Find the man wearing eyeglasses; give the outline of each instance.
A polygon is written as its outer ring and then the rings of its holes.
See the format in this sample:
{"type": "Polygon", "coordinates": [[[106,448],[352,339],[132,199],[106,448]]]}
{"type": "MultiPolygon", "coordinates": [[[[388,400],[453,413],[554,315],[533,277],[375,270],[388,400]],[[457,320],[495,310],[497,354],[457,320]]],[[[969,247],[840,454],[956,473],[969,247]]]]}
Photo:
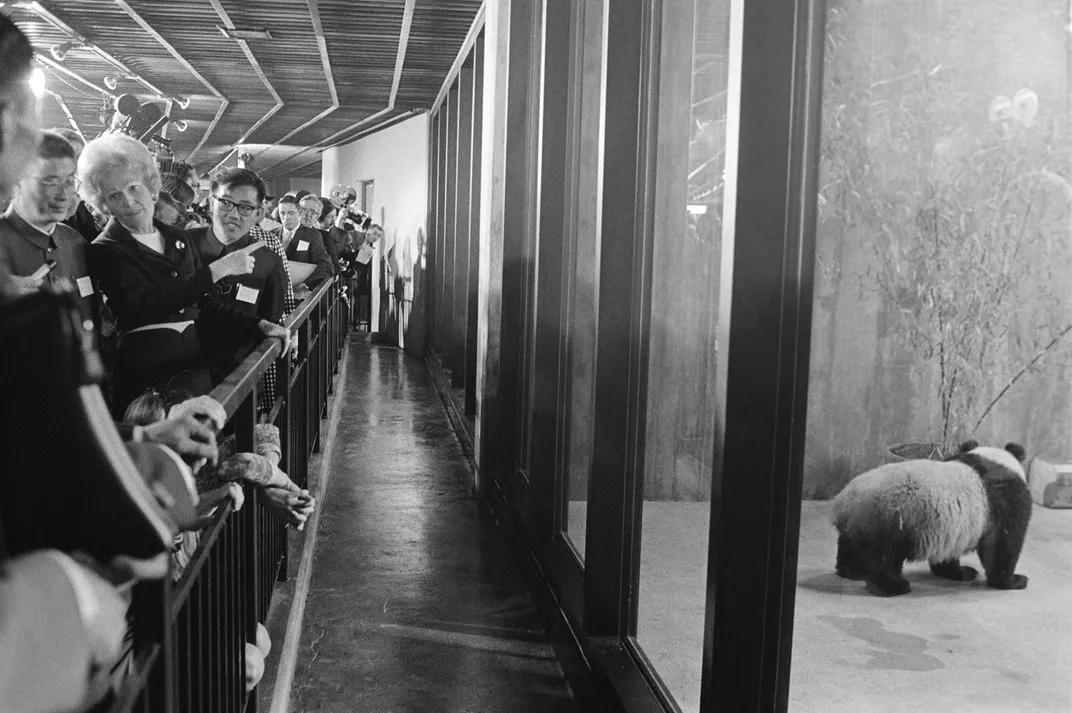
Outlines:
{"type": "Polygon", "coordinates": [[[46,285],[64,281],[77,293],[85,317],[97,321],[98,302],[87,264],[86,241],[74,230],[63,223],[77,200],[76,153],[67,140],[55,132],[42,131],[38,142],[35,156],[28,171],[17,185],[12,203],[0,219],[0,252],[13,274],[17,289],[25,295],[46,285]]]}
{"type": "Polygon", "coordinates": [[[325,247],[321,233],[314,227],[308,227],[301,224],[299,204],[295,197],[285,196],[279,200],[278,213],[282,226],[279,230],[278,234],[289,260],[316,265],[313,271],[302,283],[310,288],[315,288],[324,281],[331,278],[334,273],[334,266],[330,255],[325,247]]]}
{"type": "MultiPolygon", "coordinates": [[[[246,313],[274,323],[279,323],[285,310],[286,278],[281,259],[269,248],[253,238],[249,232],[264,216],[265,184],[257,174],[245,167],[220,170],[212,180],[210,202],[211,225],[188,230],[190,237],[204,264],[210,264],[223,257],[238,251],[248,251],[255,259],[252,271],[248,274],[228,276],[215,283],[220,299],[246,313]]],[[[210,358],[222,375],[229,374],[256,345],[238,341],[212,345],[210,358]]]]}

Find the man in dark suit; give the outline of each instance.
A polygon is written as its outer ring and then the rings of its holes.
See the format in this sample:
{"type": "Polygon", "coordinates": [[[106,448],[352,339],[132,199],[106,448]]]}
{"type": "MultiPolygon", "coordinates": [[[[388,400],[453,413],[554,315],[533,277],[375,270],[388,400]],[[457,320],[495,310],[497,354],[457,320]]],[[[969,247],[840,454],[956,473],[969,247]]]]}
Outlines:
{"type": "Polygon", "coordinates": [[[301,225],[299,215],[299,206],[297,200],[285,195],[279,202],[278,213],[282,226],[276,233],[282,242],[288,259],[292,261],[314,264],[315,268],[311,275],[301,284],[313,289],[334,275],[334,267],[330,255],[324,245],[323,238],[319,230],[301,225]]]}
{"type": "Polygon", "coordinates": [[[339,254],[339,249],[333,236],[328,230],[321,227],[321,219],[324,214],[325,205],[331,206],[314,195],[311,194],[299,199],[299,219],[302,226],[317,229],[320,233],[326,250],[331,258],[332,264],[337,273],[339,254]]]}
{"type": "Polygon", "coordinates": [[[76,292],[84,317],[97,321],[98,301],[88,267],[85,240],[72,229],[62,223],[72,204],[78,200],[75,151],[63,137],[51,131],[41,132],[35,157],[27,166],[27,173],[17,185],[12,203],[0,219],[0,252],[4,253],[7,265],[17,282],[30,289],[65,279],[76,292]],[[33,277],[50,264],[54,269],[41,277],[33,277]]]}
{"type": "MultiPolygon", "coordinates": [[[[285,276],[281,259],[267,246],[259,248],[250,231],[263,217],[263,204],[266,191],[264,183],[256,173],[243,167],[221,170],[212,180],[211,225],[188,231],[204,263],[209,264],[233,252],[252,249],[256,256],[253,271],[247,274],[227,276],[215,284],[221,300],[246,313],[274,323],[279,323],[284,312],[285,276]]],[[[222,338],[211,348],[213,361],[224,376],[237,367],[256,345],[246,340],[230,340],[222,338]]]]}
{"type": "MultiPolygon", "coordinates": [[[[263,198],[265,185],[258,175],[248,168],[224,169],[214,177],[212,183],[212,226],[188,230],[206,265],[228,254],[251,247],[256,243],[250,232],[263,216],[263,198]]],[[[226,277],[217,284],[224,298],[242,311],[278,323],[284,311],[285,277],[281,259],[269,249],[257,250],[254,270],[249,274],[226,277]]]]}

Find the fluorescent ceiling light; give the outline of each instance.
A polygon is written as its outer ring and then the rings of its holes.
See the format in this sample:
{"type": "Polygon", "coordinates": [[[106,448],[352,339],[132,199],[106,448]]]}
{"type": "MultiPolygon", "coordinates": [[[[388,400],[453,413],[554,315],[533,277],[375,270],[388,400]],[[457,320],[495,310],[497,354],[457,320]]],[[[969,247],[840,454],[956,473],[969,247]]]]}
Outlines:
{"type": "Polygon", "coordinates": [[[245,40],[269,40],[273,39],[269,31],[262,28],[227,28],[216,25],[217,29],[225,36],[231,38],[245,40]]]}
{"type": "Polygon", "coordinates": [[[46,88],[46,78],[43,70],[39,67],[34,67],[31,74],[28,82],[32,90],[37,98],[41,98],[45,94],[46,88]]]}

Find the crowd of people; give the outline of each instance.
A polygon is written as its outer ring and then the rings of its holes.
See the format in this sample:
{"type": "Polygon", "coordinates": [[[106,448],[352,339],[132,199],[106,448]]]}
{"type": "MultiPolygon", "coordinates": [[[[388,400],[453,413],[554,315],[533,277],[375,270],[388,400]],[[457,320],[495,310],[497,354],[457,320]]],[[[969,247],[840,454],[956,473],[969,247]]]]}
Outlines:
{"type": "Polygon", "coordinates": [[[299,529],[316,504],[280,470],[279,433],[268,423],[257,425],[255,453],[237,453],[226,438],[226,414],[207,394],[265,339],[277,339],[285,358],[293,340],[284,318],[309,291],[341,272],[356,278],[358,296],[369,291],[367,247],[382,236],[382,229],[353,207],[357,193],[341,185],[324,198],[301,191],[274,198],[259,175],[246,168],[226,168],[209,177],[210,190],[202,196],[201,180],[193,166],[159,159],[136,137],[108,131],[90,140],[70,129],[41,130],[36,98],[30,86],[33,46],[14,24],[0,13],[0,333],[0,340],[26,364],[37,363],[39,344],[26,342],[27,324],[43,313],[71,317],[49,323],[59,343],[73,343],[78,375],[46,373],[43,368],[4,370],[4,394],[32,403],[45,417],[41,430],[62,439],[71,411],[56,405],[66,399],[93,415],[92,426],[43,457],[31,447],[34,442],[6,429],[4,448],[15,465],[0,476],[0,711],[86,711],[114,691],[130,651],[130,584],[138,579],[180,574],[213,510],[228,498],[240,508],[244,483],[259,490],[270,514],[299,529]],[[60,501],[46,522],[25,507],[27,497],[60,501]],[[109,513],[94,513],[95,494],[107,493],[109,513]],[[107,443],[124,443],[130,458],[117,460],[107,443]],[[76,544],[90,532],[97,547],[83,552],[76,544]],[[113,532],[143,532],[139,538],[110,537],[113,532]]]}
{"type": "MultiPolygon", "coordinates": [[[[123,133],[106,133],[84,144],[78,135],[44,130],[0,220],[0,247],[17,290],[26,293],[63,282],[76,286],[86,319],[92,320],[108,371],[107,392],[117,416],[146,388],[177,389],[197,395],[208,393],[266,337],[278,338],[286,349],[290,336],[280,324],[296,302],[341,271],[369,271],[355,256],[361,245],[373,243],[383,232],[378,226],[356,224],[346,201],[355,197],[342,191],[341,206],[298,191],[273,200],[258,174],[246,168],[224,168],[211,177],[211,189],[200,204],[186,164],[172,164],[163,176],[158,161],[144,144],[123,133]]],[[[356,280],[359,294],[369,280],[356,280]]]]}

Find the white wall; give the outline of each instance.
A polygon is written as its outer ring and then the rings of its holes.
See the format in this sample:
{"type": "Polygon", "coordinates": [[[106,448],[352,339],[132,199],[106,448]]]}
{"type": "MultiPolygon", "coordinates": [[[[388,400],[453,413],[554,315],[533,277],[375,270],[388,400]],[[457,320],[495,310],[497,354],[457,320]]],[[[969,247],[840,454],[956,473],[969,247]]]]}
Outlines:
{"type": "MultiPolygon", "coordinates": [[[[319,193],[321,181],[317,178],[303,178],[285,177],[271,179],[267,181],[268,195],[281,196],[291,191],[301,190],[305,190],[318,195],[329,195],[319,193]]],[[[256,170],[256,164],[252,167],[256,170]]]]}
{"type": "Polygon", "coordinates": [[[428,184],[428,115],[422,114],[346,145],[325,150],[322,155],[321,195],[330,195],[331,187],[340,183],[354,186],[361,196],[361,182],[375,180],[373,203],[370,211],[374,222],[383,226],[385,235],[378,247],[373,274],[373,331],[386,331],[387,341],[421,354],[424,349],[423,256],[427,224],[428,184]],[[397,281],[382,282],[386,262],[394,273],[404,278],[401,292],[397,281]]]}

